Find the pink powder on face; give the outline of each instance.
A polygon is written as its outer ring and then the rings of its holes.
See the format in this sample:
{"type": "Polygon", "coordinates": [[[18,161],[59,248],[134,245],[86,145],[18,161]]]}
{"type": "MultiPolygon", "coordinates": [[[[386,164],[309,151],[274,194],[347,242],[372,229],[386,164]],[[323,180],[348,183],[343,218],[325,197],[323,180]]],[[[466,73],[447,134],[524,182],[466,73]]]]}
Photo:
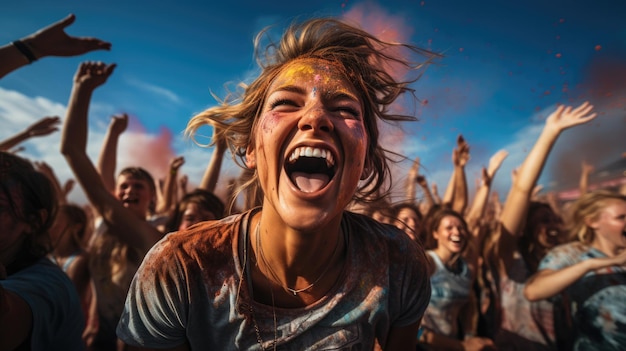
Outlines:
{"type": "Polygon", "coordinates": [[[262,121],[262,123],[261,128],[263,132],[267,134],[272,134],[273,130],[277,123],[278,123],[279,119],[276,112],[271,111],[266,113],[262,121]]]}

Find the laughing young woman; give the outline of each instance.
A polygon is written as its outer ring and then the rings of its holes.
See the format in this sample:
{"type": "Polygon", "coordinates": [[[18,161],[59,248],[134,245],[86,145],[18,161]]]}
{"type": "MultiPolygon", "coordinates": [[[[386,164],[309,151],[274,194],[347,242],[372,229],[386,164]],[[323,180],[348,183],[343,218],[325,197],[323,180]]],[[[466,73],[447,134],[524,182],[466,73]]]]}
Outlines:
{"type": "Polygon", "coordinates": [[[149,252],[134,278],[117,334],[128,344],[146,349],[194,350],[217,349],[257,350],[262,349],[359,349],[414,350],[419,324],[430,297],[430,287],[426,259],[422,248],[399,230],[343,209],[355,198],[368,196],[362,189],[377,191],[388,172],[387,162],[378,140],[377,120],[411,120],[409,116],[392,115],[387,112],[390,104],[409,89],[406,82],[395,81],[382,67],[390,63],[412,66],[409,62],[390,56],[392,49],[406,48],[430,58],[432,54],[411,46],[382,42],[364,31],[333,19],[313,19],[288,28],[278,45],[271,47],[261,73],[236,102],[208,109],[191,120],[188,127],[190,134],[207,123],[217,126],[234,152],[248,168],[255,170],[254,182],[258,182],[264,193],[262,206],[223,220],[204,224],[166,236],[149,252]]]}

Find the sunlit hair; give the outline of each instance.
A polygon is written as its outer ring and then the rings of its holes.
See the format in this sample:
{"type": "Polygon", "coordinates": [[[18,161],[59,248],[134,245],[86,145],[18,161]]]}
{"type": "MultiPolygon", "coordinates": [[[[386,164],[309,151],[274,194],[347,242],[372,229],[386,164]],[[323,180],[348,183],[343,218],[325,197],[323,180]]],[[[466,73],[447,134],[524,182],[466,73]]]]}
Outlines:
{"type": "MultiPolygon", "coordinates": [[[[216,139],[224,138],[232,152],[235,161],[243,167],[247,147],[255,144],[255,130],[271,84],[287,64],[297,59],[317,59],[324,60],[340,68],[346,78],[355,88],[363,104],[364,123],[369,139],[364,168],[370,176],[359,185],[354,199],[362,201],[374,201],[372,194],[386,195],[391,187],[390,175],[386,150],[379,143],[379,132],[377,121],[414,121],[414,116],[390,113],[390,105],[401,95],[414,92],[408,85],[419,78],[419,73],[401,82],[395,79],[384,68],[396,64],[418,73],[438,55],[411,45],[383,41],[360,29],[335,19],[319,18],[292,25],[285,31],[279,43],[271,43],[264,48],[261,43],[268,33],[268,29],[263,30],[255,39],[255,54],[262,73],[249,85],[241,84],[242,91],[230,94],[219,106],[210,108],[192,118],[187,125],[186,134],[193,137],[195,132],[204,125],[218,126],[216,139]],[[421,62],[417,63],[407,59],[411,54],[421,56],[421,62]],[[399,48],[405,51],[402,55],[393,55],[399,48]],[[385,185],[385,191],[379,191],[385,185]]],[[[250,187],[257,183],[258,176],[255,172],[241,188],[250,187]]]]}
{"type": "Polygon", "coordinates": [[[613,201],[626,201],[626,196],[614,192],[603,190],[599,190],[584,194],[574,203],[571,210],[570,233],[573,239],[577,239],[581,242],[590,245],[595,238],[594,230],[587,225],[588,221],[593,221],[598,219],[602,211],[613,201]]]}
{"type": "Polygon", "coordinates": [[[423,230],[425,234],[426,238],[425,243],[425,249],[435,249],[437,246],[437,242],[434,238],[434,233],[438,231],[441,222],[445,217],[450,216],[455,217],[459,219],[463,227],[466,234],[470,233],[466,222],[462,215],[455,211],[445,206],[436,206],[438,207],[433,207],[431,211],[425,216],[423,230]]]}
{"type": "Polygon", "coordinates": [[[183,219],[184,213],[189,204],[195,203],[202,209],[210,212],[214,215],[214,219],[220,219],[224,217],[225,213],[225,207],[223,202],[215,195],[211,192],[203,189],[195,189],[195,190],[187,194],[179,201],[166,226],[166,232],[177,231],[183,219]]]}
{"type": "MultiPolygon", "coordinates": [[[[6,268],[9,274],[28,266],[47,254],[51,249],[49,230],[55,219],[57,208],[57,197],[51,182],[45,175],[37,171],[29,161],[13,154],[0,151],[0,191],[7,197],[9,205],[7,209],[14,218],[28,224],[30,228],[17,259],[6,268]]],[[[0,228],[0,232],[8,229],[0,228]]]]}
{"type": "Polygon", "coordinates": [[[148,209],[150,214],[154,214],[156,206],[156,187],[154,179],[150,173],[146,170],[140,167],[127,167],[122,170],[119,175],[125,175],[137,179],[141,180],[146,181],[149,187],[151,194],[151,199],[150,204],[148,209]]]}

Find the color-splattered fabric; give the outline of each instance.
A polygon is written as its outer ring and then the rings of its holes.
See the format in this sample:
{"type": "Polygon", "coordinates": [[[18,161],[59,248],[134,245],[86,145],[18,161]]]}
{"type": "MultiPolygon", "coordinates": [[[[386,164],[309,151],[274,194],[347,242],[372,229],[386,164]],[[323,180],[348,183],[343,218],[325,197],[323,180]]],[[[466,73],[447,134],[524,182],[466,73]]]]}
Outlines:
{"type": "MultiPolygon", "coordinates": [[[[590,272],[564,290],[564,300],[569,301],[569,307],[574,329],[570,335],[574,340],[574,350],[578,351],[589,350],[624,350],[626,346],[626,305],[623,301],[626,297],[626,269],[622,266],[613,266],[590,272]]],[[[607,257],[604,253],[594,248],[579,242],[574,242],[559,246],[550,251],[540,263],[539,270],[545,269],[558,270],[591,258],[598,258],[607,257]]]]}
{"type": "Polygon", "coordinates": [[[467,264],[461,257],[459,261],[461,268],[458,274],[452,272],[447,269],[437,254],[433,251],[426,252],[431,256],[435,264],[435,270],[431,278],[432,295],[427,309],[424,315],[422,326],[426,329],[434,333],[457,339],[463,337],[459,332],[459,318],[461,310],[469,301],[471,286],[471,273],[467,264]]]}
{"type": "Polygon", "coordinates": [[[147,347],[171,348],[187,343],[194,350],[221,350],[225,349],[260,350],[254,324],[258,326],[265,347],[271,346],[276,335],[278,349],[301,350],[325,349],[342,350],[371,350],[385,344],[390,329],[415,324],[422,316],[430,298],[430,286],[424,251],[403,233],[392,226],[383,225],[365,216],[345,212],[342,225],[347,241],[346,263],[342,274],[328,296],[304,308],[284,309],[261,304],[250,300],[249,273],[242,277],[251,263],[242,266],[248,235],[248,226],[253,210],[241,215],[232,216],[222,220],[198,225],[187,231],[169,234],[149,252],[133,281],[124,312],[117,330],[118,336],[128,344],[147,347]]]}
{"type": "Polygon", "coordinates": [[[507,267],[507,275],[500,277],[499,286],[500,301],[499,312],[501,320],[500,327],[494,338],[494,342],[499,350],[541,351],[556,350],[553,317],[553,307],[551,302],[547,300],[532,302],[526,299],[523,293],[524,285],[530,274],[523,259],[519,256],[512,261],[511,267],[507,267]]]}
{"type": "Polygon", "coordinates": [[[9,276],[4,280],[0,280],[0,286],[20,296],[29,306],[32,311],[32,327],[29,350],[38,351],[53,351],[82,350],[86,349],[81,338],[85,323],[78,295],[72,282],[62,270],[45,256],[31,266],[23,269],[9,276]]]}

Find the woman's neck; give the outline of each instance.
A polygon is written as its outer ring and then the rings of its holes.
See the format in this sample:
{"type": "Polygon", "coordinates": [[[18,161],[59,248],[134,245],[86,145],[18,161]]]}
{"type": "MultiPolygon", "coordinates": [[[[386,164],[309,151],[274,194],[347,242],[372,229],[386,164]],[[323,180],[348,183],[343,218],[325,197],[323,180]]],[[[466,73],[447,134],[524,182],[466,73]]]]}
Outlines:
{"type": "Polygon", "coordinates": [[[621,251],[617,246],[609,242],[596,234],[595,233],[594,239],[590,245],[592,247],[600,251],[609,257],[614,257],[618,255],[621,251]]]}
{"type": "Polygon", "coordinates": [[[450,251],[440,247],[438,247],[433,250],[441,260],[444,265],[449,269],[451,269],[455,268],[458,261],[461,255],[460,253],[456,253],[450,252],[450,251]]]}

